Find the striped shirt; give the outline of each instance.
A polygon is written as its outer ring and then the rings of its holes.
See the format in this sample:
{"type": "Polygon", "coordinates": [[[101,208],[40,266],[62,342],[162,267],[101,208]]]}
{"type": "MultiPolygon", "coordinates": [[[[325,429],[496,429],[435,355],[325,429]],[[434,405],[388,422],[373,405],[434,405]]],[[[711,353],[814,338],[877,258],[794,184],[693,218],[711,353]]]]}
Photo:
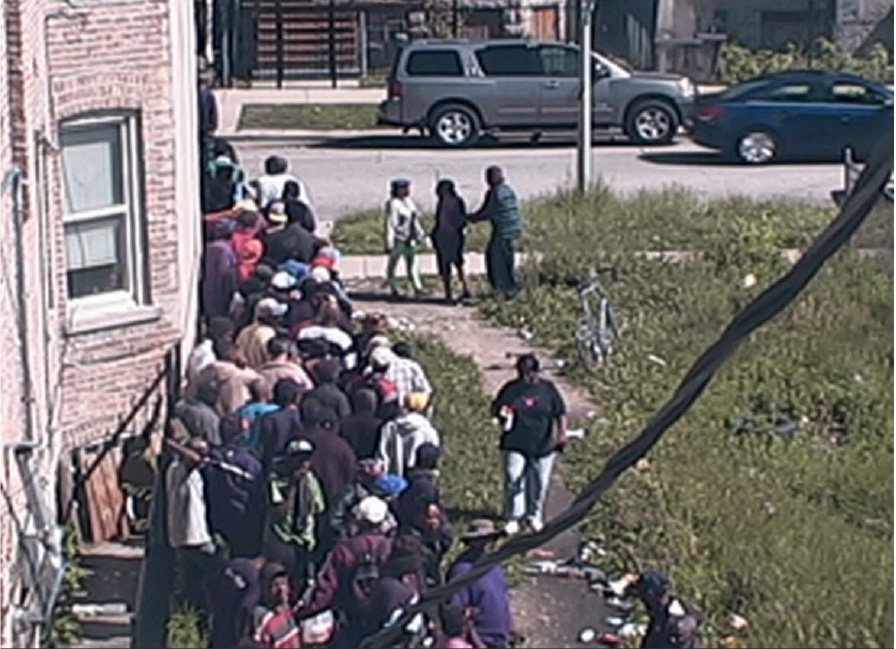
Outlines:
{"type": "Polygon", "coordinates": [[[276,649],[297,649],[301,647],[301,636],[300,629],[296,623],[291,610],[288,606],[282,606],[275,610],[259,605],[254,609],[254,641],[265,647],[276,649]]]}

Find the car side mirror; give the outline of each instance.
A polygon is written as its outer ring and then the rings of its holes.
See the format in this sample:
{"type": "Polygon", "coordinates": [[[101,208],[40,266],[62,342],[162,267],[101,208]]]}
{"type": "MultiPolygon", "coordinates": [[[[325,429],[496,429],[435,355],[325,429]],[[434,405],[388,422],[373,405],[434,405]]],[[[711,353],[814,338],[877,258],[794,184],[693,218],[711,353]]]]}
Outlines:
{"type": "Polygon", "coordinates": [[[607,78],[611,76],[610,70],[603,66],[598,64],[594,66],[592,78],[595,80],[601,80],[607,78]]]}

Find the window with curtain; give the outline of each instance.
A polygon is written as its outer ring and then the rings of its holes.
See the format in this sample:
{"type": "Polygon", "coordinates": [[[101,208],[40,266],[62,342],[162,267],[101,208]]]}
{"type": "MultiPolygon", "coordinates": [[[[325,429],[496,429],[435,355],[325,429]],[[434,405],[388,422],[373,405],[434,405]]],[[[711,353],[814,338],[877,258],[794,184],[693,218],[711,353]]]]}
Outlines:
{"type": "Polygon", "coordinates": [[[141,264],[142,207],[139,194],[137,130],[136,117],[130,114],[72,121],[62,125],[60,134],[67,283],[69,299],[85,298],[105,294],[118,295],[139,304],[143,298],[141,264]]]}

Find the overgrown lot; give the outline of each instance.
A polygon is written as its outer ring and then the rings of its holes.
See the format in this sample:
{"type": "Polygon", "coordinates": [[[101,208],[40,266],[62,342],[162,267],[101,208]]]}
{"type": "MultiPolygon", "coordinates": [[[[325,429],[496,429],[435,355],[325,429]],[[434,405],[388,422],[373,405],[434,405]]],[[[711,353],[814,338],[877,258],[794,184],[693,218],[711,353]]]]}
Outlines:
{"type": "MultiPolygon", "coordinates": [[[[659,567],[669,572],[676,588],[705,611],[711,626],[724,633],[728,613],[737,612],[751,621],[744,642],[749,646],[888,646],[893,636],[893,268],[848,250],[841,252],[782,316],[754,335],[728,363],[687,416],[669,432],[651,455],[648,469],[625,475],[588,518],[587,531],[604,542],[621,568],[659,567]],[[735,421],[746,414],[762,421],[800,421],[792,437],[769,432],[734,434],[735,421]]],[[[805,245],[832,216],[831,210],[742,199],[702,202],[686,192],[670,191],[619,199],[603,187],[582,200],[565,194],[529,205],[528,241],[539,241],[544,260],[526,269],[526,291],[514,302],[485,302],[482,313],[499,323],[534,330],[538,342],[571,359],[577,308],[575,294],[556,279],[612,264],[620,276],[606,284],[625,323],[624,340],[610,364],[591,376],[572,369],[572,379],[587,384],[607,419],[564,459],[565,480],[576,490],[594,476],[612,451],[636,434],[672,391],[687,367],[744,304],[788,268],[778,249],[805,245]],[[636,258],[627,251],[678,248],[702,251],[694,261],[674,265],[636,258]],[[754,287],[742,281],[750,273],[759,280],[754,287]]]]}

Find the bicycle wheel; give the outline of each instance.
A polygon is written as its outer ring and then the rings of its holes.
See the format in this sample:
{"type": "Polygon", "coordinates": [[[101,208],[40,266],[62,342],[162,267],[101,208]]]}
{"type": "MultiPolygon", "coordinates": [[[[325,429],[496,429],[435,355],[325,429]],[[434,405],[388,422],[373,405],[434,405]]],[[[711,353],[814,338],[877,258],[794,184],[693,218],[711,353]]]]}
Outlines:
{"type": "Polygon", "coordinates": [[[604,356],[596,334],[591,326],[587,323],[582,323],[576,333],[576,343],[578,359],[583,368],[590,373],[593,373],[598,365],[602,364],[604,356]]]}

